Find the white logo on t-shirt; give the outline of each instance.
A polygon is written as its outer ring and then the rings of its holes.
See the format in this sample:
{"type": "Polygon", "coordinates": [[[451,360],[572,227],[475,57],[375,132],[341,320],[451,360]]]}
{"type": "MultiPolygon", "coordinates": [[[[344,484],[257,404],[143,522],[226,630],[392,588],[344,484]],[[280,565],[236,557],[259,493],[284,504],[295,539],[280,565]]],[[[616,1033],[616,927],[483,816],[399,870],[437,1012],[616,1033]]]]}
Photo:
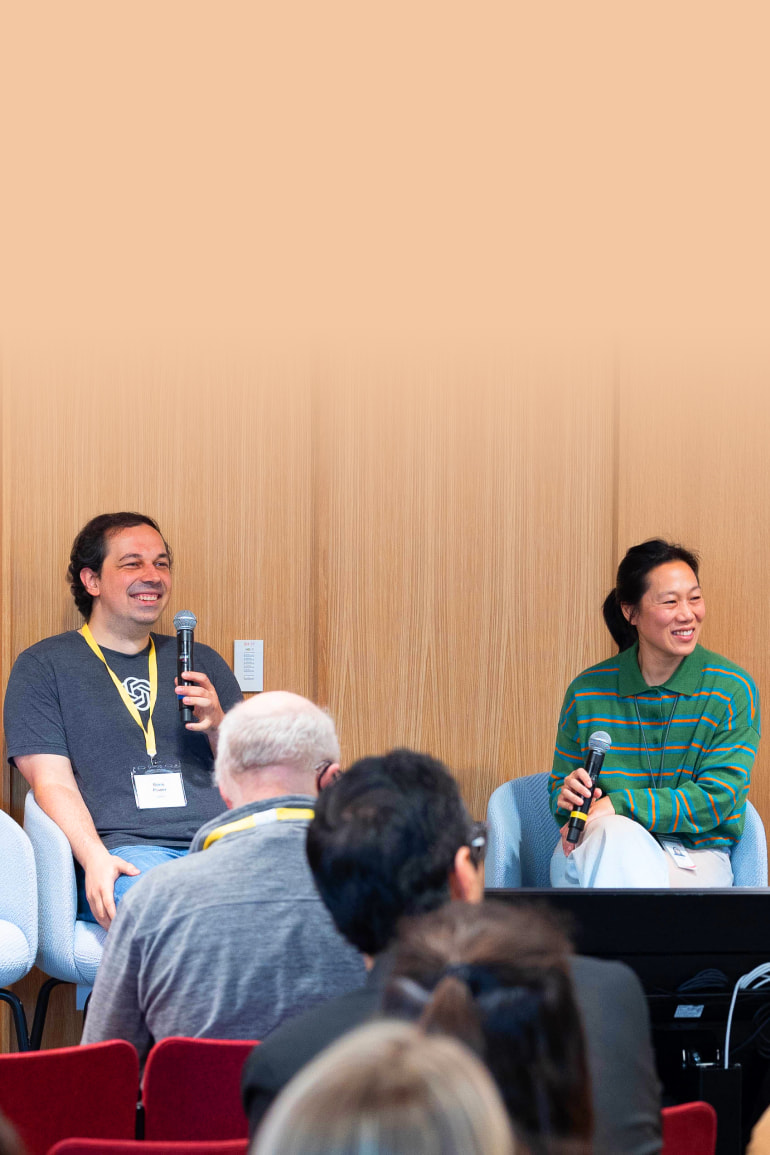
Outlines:
{"type": "Polygon", "coordinates": [[[124,688],[139,711],[149,710],[150,704],[150,683],[148,679],[142,679],[134,677],[128,677],[123,682],[124,688]]]}

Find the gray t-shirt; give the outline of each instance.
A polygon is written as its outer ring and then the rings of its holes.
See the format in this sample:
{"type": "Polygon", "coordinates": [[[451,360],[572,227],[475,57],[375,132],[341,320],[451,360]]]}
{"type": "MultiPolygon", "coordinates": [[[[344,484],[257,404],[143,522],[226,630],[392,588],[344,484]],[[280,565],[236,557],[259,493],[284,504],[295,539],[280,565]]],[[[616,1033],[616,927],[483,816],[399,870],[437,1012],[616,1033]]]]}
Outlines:
{"type": "MultiPolygon", "coordinates": [[[[153,714],[158,764],[180,763],[187,806],[139,809],[135,796],[131,769],[150,766],[143,733],[129,713],[105,667],[78,632],[71,631],[41,641],[20,654],[12,669],[5,698],[4,719],[8,758],[37,754],[57,754],[69,758],[82,796],[107,849],[136,842],[179,847],[188,845],[199,826],[222,812],[225,806],[212,780],[213,759],[206,735],[186,730],[181,721],[174,685],[176,673],[176,638],[153,634],[158,664],[158,696],[153,714]]],[[[149,706],[149,647],[137,656],[103,649],[105,659],[132,698],[146,724],[149,706]]],[[[231,669],[211,647],[195,644],[195,669],[207,674],[216,688],[223,710],[229,710],[242,696],[231,669]]]]}
{"type": "Polygon", "coordinates": [[[340,937],[315,887],[304,851],[309,820],[290,811],[312,809],[316,800],[305,795],[287,795],[244,805],[200,830],[187,857],[151,869],[123,898],[109,933],[93,993],[82,1042],[90,1043],[124,1037],[136,1047],[142,1064],[153,1042],[170,1035],[261,1040],[282,1021],[321,1001],[361,986],[366,978],[362,957],[340,937]],[[252,814],[263,820],[275,808],[289,808],[283,820],[249,827],[246,821],[252,814]],[[203,851],[204,838],[221,824],[227,832],[203,851]]]}

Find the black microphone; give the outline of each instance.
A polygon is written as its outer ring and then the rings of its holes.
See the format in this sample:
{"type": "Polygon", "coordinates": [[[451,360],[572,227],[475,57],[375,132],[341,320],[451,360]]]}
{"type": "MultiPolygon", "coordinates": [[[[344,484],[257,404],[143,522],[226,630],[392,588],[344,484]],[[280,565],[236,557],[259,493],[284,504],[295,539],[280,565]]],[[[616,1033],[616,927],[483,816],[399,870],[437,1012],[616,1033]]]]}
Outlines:
{"type": "Polygon", "coordinates": [[[576,844],[585,826],[588,812],[592,803],[594,786],[599,776],[606,753],[611,747],[611,738],[606,732],[598,731],[590,735],[588,741],[589,755],[584,768],[591,780],[591,793],[589,797],[584,799],[580,808],[571,812],[568,825],[567,842],[571,844],[576,844]]]}
{"type": "MultiPolygon", "coordinates": [[[[191,611],[180,611],[174,616],[173,623],[177,632],[177,662],[178,682],[181,686],[194,684],[183,679],[185,673],[194,669],[194,630],[197,624],[197,617],[191,611]]],[[[187,724],[195,721],[193,708],[183,703],[183,699],[179,695],[178,700],[182,723],[187,724]]]]}

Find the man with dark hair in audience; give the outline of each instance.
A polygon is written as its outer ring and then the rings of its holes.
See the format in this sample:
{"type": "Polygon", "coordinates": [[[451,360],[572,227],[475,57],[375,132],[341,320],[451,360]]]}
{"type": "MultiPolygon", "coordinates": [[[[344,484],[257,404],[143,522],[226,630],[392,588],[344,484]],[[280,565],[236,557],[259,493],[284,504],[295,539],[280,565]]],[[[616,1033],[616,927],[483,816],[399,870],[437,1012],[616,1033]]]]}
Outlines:
{"type": "MultiPolygon", "coordinates": [[[[478,902],[483,898],[483,827],[473,823],[463,805],[457,784],[440,762],[408,750],[395,750],[385,756],[361,759],[321,797],[308,832],[307,853],[315,882],[341,933],[364,954],[369,971],[365,987],[325,1003],[282,1027],[251,1054],[244,1068],[242,1092],[252,1134],[277,1093],[300,1068],[337,1037],[378,1013],[400,919],[434,910],[451,900],[478,902]]],[[[660,1103],[646,1003],[637,977],[623,964],[575,956],[570,963],[575,992],[584,1023],[593,1095],[596,1152],[605,1155],[653,1155],[660,1150],[660,1103]]]]}
{"type": "Polygon", "coordinates": [[[5,729],[8,756],[34,789],[36,802],[65,832],[78,865],[78,916],[109,928],[117,902],[144,870],[185,853],[197,828],[223,810],[222,800],[212,781],[217,730],[225,712],[242,697],[230,668],[211,647],[195,645],[195,671],[185,676],[193,684],[175,689],[177,650],[174,636],[150,633],[170,598],[172,555],[155,521],[142,514],[122,512],[97,516],[87,523],[73,542],[68,573],[73,598],[86,623],[81,628],[44,639],[20,654],[12,668],[5,699],[5,729]],[[183,726],[177,696],[194,709],[194,721],[183,726]]]}
{"type": "Polygon", "coordinates": [[[306,833],[319,789],[339,771],[339,746],[332,718],[307,699],[291,693],[267,692],[235,707],[222,722],[216,764],[217,783],[230,812],[208,822],[196,833],[189,856],[157,867],[123,899],[107,940],[87,1016],[83,1044],[123,1037],[135,1046],[143,1063],[153,1042],[172,1034],[193,1037],[261,1039],[282,1021],[321,1000],[356,988],[365,978],[360,955],[340,937],[313,884],[305,853],[306,833]]]}

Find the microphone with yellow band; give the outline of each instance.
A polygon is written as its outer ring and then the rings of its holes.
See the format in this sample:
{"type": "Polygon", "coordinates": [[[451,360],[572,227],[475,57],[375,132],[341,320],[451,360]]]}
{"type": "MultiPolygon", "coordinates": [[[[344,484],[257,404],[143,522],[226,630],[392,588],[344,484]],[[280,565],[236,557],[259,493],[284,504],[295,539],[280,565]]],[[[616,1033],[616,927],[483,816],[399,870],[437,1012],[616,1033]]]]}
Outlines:
{"type": "Polygon", "coordinates": [[[576,809],[571,812],[568,825],[567,842],[571,844],[576,844],[586,824],[587,816],[593,797],[593,789],[602,767],[605,756],[612,743],[609,734],[603,731],[597,731],[590,735],[588,740],[589,754],[584,767],[591,780],[591,793],[588,798],[584,799],[580,809],[576,809]]]}

